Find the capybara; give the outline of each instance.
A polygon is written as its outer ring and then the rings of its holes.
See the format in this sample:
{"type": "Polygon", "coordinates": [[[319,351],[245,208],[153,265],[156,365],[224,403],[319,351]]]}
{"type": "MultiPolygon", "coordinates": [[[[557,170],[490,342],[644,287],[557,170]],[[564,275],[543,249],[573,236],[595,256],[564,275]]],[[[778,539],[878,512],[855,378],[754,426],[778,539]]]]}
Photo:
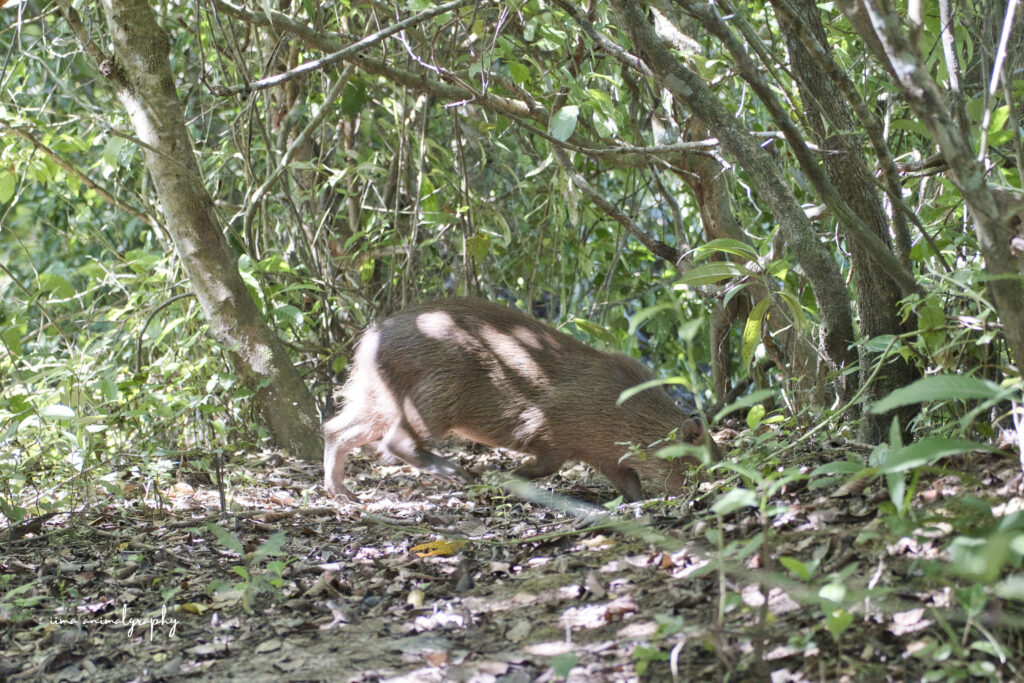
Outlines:
{"type": "Polygon", "coordinates": [[[687,416],[659,386],[645,390],[616,405],[621,392],[655,378],[651,371],[629,356],[598,351],[510,307],[478,299],[449,298],[418,305],[377,321],[364,332],[354,353],[348,378],[340,393],[344,405],[340,413],[325,423],[325,487],[330,493],[356,499],[343,482],[347,455],[361,445],[380,439],[381,452],[442,475],[473,479],[454,464],[427,449],[429,444],[449,434],[493,447],[502,447],[534,456],[514,473],[530,479],[551,475],[566,461],[584,461],[603,473],[628,501],[643,499],[642,479],[652,491],[673,494],[682,490],[686,469],[697,461],[693,458],[663,459],[652,454],[623,458],[632,443],[642,448],[664,439],[675,429],[677,442],[708,446],[712,460],[720,459],[721,453],[700,419],[687,416]]]}

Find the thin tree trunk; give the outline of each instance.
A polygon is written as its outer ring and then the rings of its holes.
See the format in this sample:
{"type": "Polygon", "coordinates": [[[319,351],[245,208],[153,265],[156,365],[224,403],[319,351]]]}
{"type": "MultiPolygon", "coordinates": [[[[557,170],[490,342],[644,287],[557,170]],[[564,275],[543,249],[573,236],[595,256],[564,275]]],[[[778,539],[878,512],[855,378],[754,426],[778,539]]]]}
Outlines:
{"type": "Polygon", "coordinates": [[[1020,213],[1024,207],[1024,198],[1019,193],[989,186],[984,165],[976,158],[966,131],[960,129],[948,111],[944,98],[917,51],[912,48],[898,18],[888,6],[872,0],[840,0],[838,5],[881,62],[889,71],[895,85],[928,130],[949,167],[949,176],[960,191],[970,212],[986,271],[989,276],[988,287],[1013,358],[1019,368],[1024,359],[1024,291],[1020,280],[1021,266],[1014,256],[1014,244],[1021,219],[1020,213]]]}
{"type": "MultiPolygon", "coordinates": [[[[821,323],[820,351],[831,368],[840,371],[858,360],[853,348],[854,334],[848,293],[836,263],[818,238],[795,197],[788,189],[778,167],[766,151],[757,145],[709,90],[702,80],[683,66],[664,45],[648,22],[644,8],[638,4],[624,0],[614,0],[613,5],[623,20],[623,26],[657,83],[668,89],[708,126],[724,148],[749,174],[759,193],[770,207],[815,294],[821,323]]],[[[845,398],[850,394],[849,388],[841,385],[842,380],[839,374],[839,394],[845,398]]]]}
{"type": "Polygon", "coordinates": [[[143,153],[169,230],[194,291],[202,307],[214,338],[221,344],[244,383],[254,394],[258,413],[279,446],[302,459],[317,459],[322,451],[318,414],[314,401],[280,341],[263,320],[237,270],[235,254],[231,250],[218,223],[211,198],[205,189],[186,126],[168,58],[170,44],[167,34],[159,27],[147,0],[103,0],[114,49],[114,60],[100,65],[101,71],[107,75],[143,144],[143,153]]]}
{"type": "MultiPolygon", "coordinates": [[[[780,11],[780,22],[804,106],[804,112],[821,148],[826,151],[823,162],[826,173],[840,195],[873,233],[886,245],[891,245],[886,217],[874,179],[865,160],[859,137],[850,131],[856,130],[848,103],[835,83],[821,72],[821,68],[803,44],[793,22],[797,21],[829,52],[827,40],[818,9],[812,0],[791,0],[796,16],[780,11]]],[[[902,297],[900,288],[887,271],[857,239],[848,238],[854,282],[858,290],[856,301],[861,333],[865,339],[911,331],[912,327],[901,319],[898,303],[902,297]]],[[[878,400],[897,388],[907,385],[919,376],[915,366],[898,357],[886,363],[866,391],[868,400],[878,400]]],[[[913,405],[883,416],[865,412],[861,437],[870,443],[875,443],[886,434],[892,418],[897,412],[906,435],[910,419],[917,413],[917,405],[913,405]]],[[[860,371],[862,383],[869,377],[878,356],[862,350],[860,371]]]]}

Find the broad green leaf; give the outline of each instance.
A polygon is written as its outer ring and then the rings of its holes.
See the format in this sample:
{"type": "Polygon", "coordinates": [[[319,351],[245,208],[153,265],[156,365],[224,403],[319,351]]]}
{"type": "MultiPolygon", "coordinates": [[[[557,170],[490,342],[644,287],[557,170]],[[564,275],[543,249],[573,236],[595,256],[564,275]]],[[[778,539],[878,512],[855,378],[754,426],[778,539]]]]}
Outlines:
{"type": "Polygon", "coordinates": [[[75,417],[76,413],[72,408],[66,405],[58,404],[43,407],[39,412],[40,416],[44,418],[57,419],[71,419],[75,417]]]}
{"type": "Polygon", "coordinates": [[[362,109],[368,100],[367,89],[366,84],[358,79],[354,79],[344,86],[339,109],[340,113],[347,117],[355,117],[362,109]]]}
{"type": "Polygon", "coordinates": [[[761,423],[766,413],[766,410],[763,404],[758,404],[750,408],[747,414],[746,421],[747,426],[751,429],[756,429],[761,423]]]}
{"type": "Polygon", "coordinates": [[[895,335],[888,334],[877,336],[865,341],[864,348],[871,353],[882,353],[891,348],[897,348],[899,343],[898,339],[895,335]]]}
{"type": "Polygon", "coordinates": [[[722,408],[713,418],[712,423],[717,423],[727,415],[737,411],[754,405],[774,395],[773,390],[765,389],[753,392],[722,408]]]}
{"type": "Polygon", "coordinates": [[[1016,573],[1008,576],[994,586],[994,593],[999,597],[1003,599],[1010,600],[1020,603],[1024,603],[1024,573],[1016,573]]]}
{"type": "Polygon", "coordinates": [[[671,384],[675,384],[688,385],[688,381],[684,378],[680,377],[663,378],[653,379],[632,387],[621,392],[617,400],[616,405],[621,405],[630,398],[643,391],[656,387],[671,384]]]}
{"type": "Polygon", "coordinates": [[[855,460],[840,460],[824,464],[819,466],[812,471],[810,475],[812,477],[831,474],[855,474],[865,470],[865,466],[862,462],[855,460]]]}
{"type": "Polygon", "coordinates": [[[985,584],[989,584],[997,578],[1010,557],[1008,539],[1005,534],[998,533],[988,537],[974,537],[960,536],[953,539],[948,548],[953,570],[958,575],[975,579],[985,584]]]}
{"type": "Polygon", "coordinates": [[[600,340],[610,345],[614,345],[617,340],[610,332],[603,327],[591,321],[580,318],[573,318],[573,322],[577,328],[592,337],[600,340]]]}
{"type": "Polygon", "coordinates": [[[1009,119],[1009,108],[1004,105],[993,110],[989,126],[989,131],[990,135],[997,132],[1002,131],[1004,127],[1009,119]]]}
{"type": "Polygon", "coordinates": [[[529,80],[530,72],[529,67],[519,62],[513,61],[508,63],[509,74],[517,85],[523,85],[529,80]]]}
{"type": "Polygon", "coordinates": [[[806,316],[803,308],[797,298],[787,291],[781,290],[777,292],[778,295],[786,305],[792,318],[795,322],[798,329],[802,330],[806,328],[806,316]]]}
{"type": "Polygon", "coordinates": [[[908,130],[915,133],[921,137],[929,140],[931,136],[926,126],[922,122],[903,119],[898,119],[891,122],[891,128],[896,129],[908,130]]]}
{"type": "Polygon", "coordinates": [[[212,522],[208,522],[206,527],[222,546],[240,555],[244,554],[244,548],[242,543],[239,538],[222,527],[212,522]]]}
{"type": "Polygon", "coordinates": [[[55,294],[57,298],[66,299],[73,297],[75,293],[75,289],[68,280],[64,277],[55,273],[42,273],[39,277],[39,290],[55,294]]]}
{"type": "Polygon", "coordinates": [[[1009,393],[991,381],[965,376],[947,374],[925,377],[894,391],[871,407],[871,413],[880,414],[905,405],[931,401],[960,400],[981,400],[1002,398],[1009,393]]]}
{"type": "Polygon", "coordinates": [[[365,284],[372,280],[375,269],[376,260],[372,258],[366,260],[359,265],[359,271],[360,281],[365,284]]]}
{"type": "Polygon", "coordinates": [[[7,203],[13,198],[16,188],[17,177],[12,173],[4,171],[0,173],[0,203],[7,203]]]}
{"type": "Polygon", "coordinates": [[[890,453],[888,459],[880,466],[879,471],[885,474],[903,472],[934,463],[942,458],[981,449],[988,450],[985,446],[974,442],[940,437],[926,437],[890,453]]]}
{"type": "Polygon", "coordinates": [[[577,122],[579,111],[579,107],[574,105],[563,106],[552,118],[550,126],[550,132],[553,137],[560,141],[565,141],[571,136],[575,129],[577,122]]]}
{"type": "Polygon", "coordinates": [[[556,654],[551,661],[552,668],[556,676],[562,678],[567,678],[572,669],[575,667],[578,660],[577,655],[571,652],[556,654]]]}
{"type": "Polygon", "coordinates": [[[841,608],[826,612],[826,624],[834,640],[838,640],[842,633],[846,631],[852,623],[853,617],[847,610],[841,608]]]}
{"type": "Polygon", "coordinates": [[[819,589],[818,596],[826,601],[837,605],[842,603],[846,599],[847,591],[844,585],[839,583],[830,583],[823,586],[819,589]]]}
{"type": "Polygon", "coordinates": [[[286,534],[282,531],[278,531],[273,534],[253,551],[251,555],[252,559],[257,560],[269,556],[279,556],[284,554],[283,545],[286,539],[286,534]]]}
{"type": "Polygon", "coordinates": [[[724,516],[729,514],[744,507],[758,507],[757,495],[752,491],[748,489],[738,487],[728,491],[717,499],[711,508],[715,514],[724,516]]]}
{"type": "Polygon", "coordinates": [[[688,320],[682,321],[678,327],[678,334],[679,338],[686,342],[692,342],[705,323],[705,318],[701,315],[688,320]]]}
{"type": "Polygon", "coordinates": [[[757,251],[751,246],[741,241],[727,238],[719,238],[706,243],[696,248],[695,253],[695,258],[700,258],[715,253],[726,253],[750,260],[756,261],[758,257],[757,251]]]}
{"type": "Polygon", "coordinates": [[[812,573],[806,564],[795,558],[787,556],[780,556],[779,561],[784,567],[795,575],[800,579],[804,581],[810,580],[812,573]]]}
{"type": "Polygon", "coordinates": [[[735,264],[724,262],[712,262],[695,266],[681,276],[674,288],[678,289],[688,286],[700,286],[713,284],[742,275],[743,271],[735,264]]]}
{"type": "Polygon", "coordinates": [[[947,338],[945,313],[941,305],[940,305],[930,297],[925,305],[918,310],[918,330],[931,351],[937,350],[945,343],[947,338]]]}
{"type": "Polygon", "coordinates": [[[107,141],[104,147],[103,156],[104,163],[112,169],[118,168],[120,164],[120,153],[127,141],[123,138],[118,136],[111,136],[107,141]]]}
{"type": "Polygon", "coordinates": [[[476,261],[482,261],[487,255],[490,249],[490,240],[487,234],[483,232],[479,232],[467,238],[466,239],[466,249],[469,256],[476,261]]]}
{"type": "Polygon", "coordinates": [[[641,327],[647,320],[664,311],[673,309],[677,306],[672,302],[666,302],[658,305],[643,308],[630,317],[628,332],[630,336],[633,336],[637,329],[641,327]]]}
{"type": "Polygon", "coordinates": [[[290,325],[298,326],[303,323],[304,317],[300,309],[293,305],[287,304],[274,308],[274,314],[275,320],[279,326],[290,325]]]}
{"type": "Polygon", "coordinates": [[[764,298],[757,303],[749,315],[745,324],[742,337],[741,355],[743,367],[748,369],[758,346],[761,342],[762,323],[763,317],[771,302],[769,298],[764,298]]]}
{"type": "Polygon", "coordinates": [[[600,136],[605,138],[617,136],[618,131],[618,126],[614,118],[604,115],[599,112],[594,112],[592,119],[595,128],[600,136]]]}

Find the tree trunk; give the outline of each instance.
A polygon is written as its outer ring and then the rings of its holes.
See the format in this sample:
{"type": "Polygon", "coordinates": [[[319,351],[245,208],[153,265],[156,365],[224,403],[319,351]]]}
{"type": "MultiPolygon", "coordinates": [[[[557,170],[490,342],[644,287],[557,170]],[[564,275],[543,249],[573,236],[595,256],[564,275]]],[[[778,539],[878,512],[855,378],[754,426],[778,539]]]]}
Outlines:
{"type": "Polygon", "coordinates": [[[301,459],[317,459],[323,451],[315,403],[280,341],[263,320],[237,270],[235,254],[231,250],[218,223],[211,198],[204,187],[170,69],[168,36],[157,24],[147,0],[103,0],[114,49],[114,64],[105,63],[99,66],[109,78],[143,145],[143,152],[171,237],[215,339],[221,344],[246,387],[254,392],[258,413],[279,446],[301,459]]]}
{"type": "MultiPolygon", "coordinates": [[[[847,291],[838,267],[813,230],[800,205],[782,177],[778,167],[766,151],[758,145],[725,109],[700,78],[682,65],[656,35],[641,5],[623,0],[614,0],[613,5],[623,20],[623,26],[656,82],[670,91],[707,125],[726,151],[748,172],[758,192],[769,206],[798,262],[813,288],[821,324],[820,351],[832,370],[840,371],[858,360],[853,348],[854,332],[847,291]]],[[[849,387],[842,386],[842,375],[837,375],[837,387],[842,398],[850,397],[849,387]]]]}
{"type": "Polygon", "coordinates": [[[894,83],[928,130],[948,165],[950,177],[962,194],[971,216],[989,280],[988,287],[1013,358],[1019,369],[1024,357],[1024,290],[1020,282],[1021,265],[1014,256],[1014,243],[1024,207],[1024,198],[1019,193],[989,186],[984,165],[976,158],[966,131],[960,129],[949,113],[943,96],[917,51],[913,49],[897,17],[889,7],[874,0],[841,0],[838,4],[853,26],[890,72],[894,83]]]}
{"type": "MultiPolygon", "coordinates": [[[[793,21],[799,21],[829,53],[827,38],[814,0],[791,0],[797,16],[791,16],[783,9],[779,15],[795,77],[802,97],[805,115],[821,149],[826,150],[823,168],[840,195],[873,233],[886,245],[891,245],[886,217],[875,182],[866,162],[856,130],[849,106],[837,85],[821,72],[821,68],[801,41],[793,21]]],[[[914,329],[901,320],[898,303],[902,297],[900,288],[887,271],[857,239],[848,238],[854,282],[858,290],[856,301],[862,337],[869,339],[882,335],[897,335],[914,329]]],[[[865,391],[866,399],[877,400],[920,376],[915,367],[901,358],[888,361],[865,391]]],[[[861,439],[876,444],[887,432],[892,417],[898,414],[905,435],[910,421],[919,409],[915,404],[889,414],[877,415],[867,412],[863,415],[861,439]]],[[[862,349],[860,368],[861,384],[865,383],[878,356],[862,349]]]]}
{"type": "MultiPolygon", "coordinates": [[[[813,392],[817,404],[823,403],[823,372],[819,372],[817,352],[812,340],[799,329],[790,312],[764,283],[755,277],[746,283],[744,291],[734,295],[727,306],[717,304],[711,313],[710,328],[712,375],[716,400],[724,402],[729,390],[728,382],[731,371],[731,359],[736,349],[729,349],[729,332],[734,322],[744,323],[758,301],[769,297],[771,304],[765,317],[775,343],[766,345],[767,353],[783,372],[789,376],[802,391],[813,392]]],[[[708,155],[690,154],[681,156],[677,170],[680,177],[692,190],[708,240],[727,238],[750,244],[751,240],[742,229],[735,217],[725,169],[717,159],[708,155]]],[[[710,133],[704,124],[692,116],[687,125],[688,138],[699,139],[709,137],[710,133]]],[[[751,261],[747,267],[757,271],[759,264],[751,261]]]]}

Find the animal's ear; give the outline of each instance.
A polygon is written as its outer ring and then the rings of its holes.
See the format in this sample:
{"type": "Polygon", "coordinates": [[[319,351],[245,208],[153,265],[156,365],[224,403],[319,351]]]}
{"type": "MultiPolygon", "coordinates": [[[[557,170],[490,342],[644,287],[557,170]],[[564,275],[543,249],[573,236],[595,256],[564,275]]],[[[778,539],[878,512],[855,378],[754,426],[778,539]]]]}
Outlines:
{"type": "Polygon", "coordinates": [[[703,424],[699,418],[689,418],[681,426],[681,432],[682,440],[688,443],[697,444],[702,443],[704,439],[705,431],[703,424]]]}

